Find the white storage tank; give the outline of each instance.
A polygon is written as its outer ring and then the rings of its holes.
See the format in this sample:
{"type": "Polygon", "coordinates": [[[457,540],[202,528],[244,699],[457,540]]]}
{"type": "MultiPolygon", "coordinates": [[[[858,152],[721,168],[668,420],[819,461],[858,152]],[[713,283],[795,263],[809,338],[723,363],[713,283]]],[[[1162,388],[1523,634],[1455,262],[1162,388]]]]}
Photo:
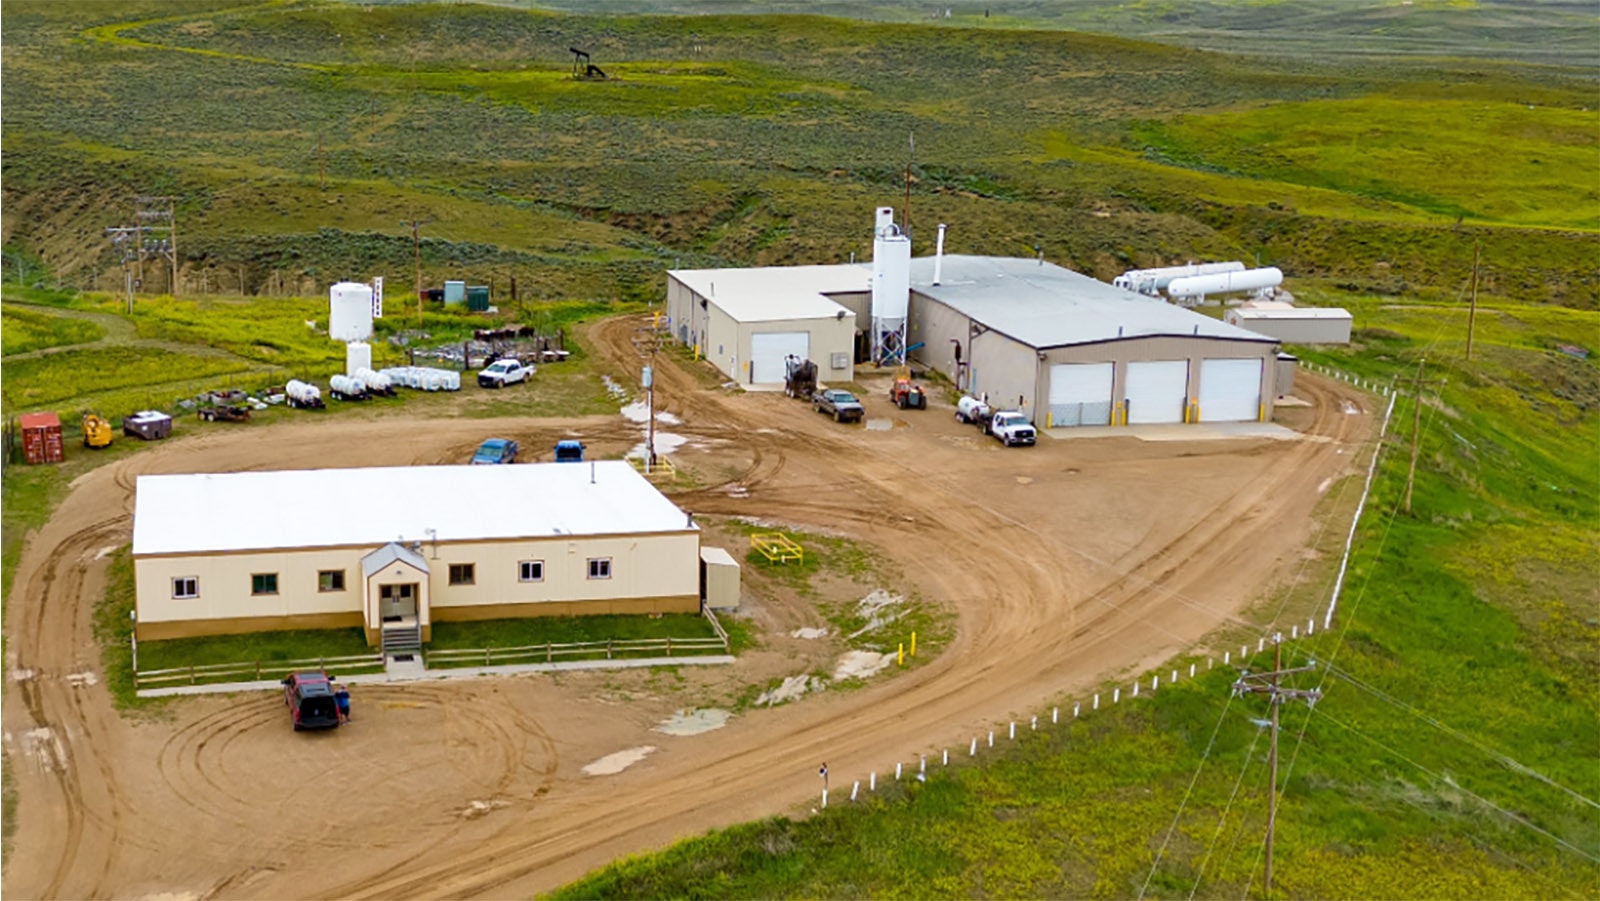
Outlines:
{"type": "Polygon", "coordinates": [[[362,283],[340,282],[330,287],[329,336],[335,340],[348,342],[355,341],[364,341],[372,335],[373,292],[371,286],[362,283]]]}
{"type": "Polygon", "coordinates": [[[1188,297],[1197,297],[1214,294],[1259,290],[1276,287],[1282,283],[1283,276],[1280,270],[1274,266],[1259,269],[1198,275],[1174,279],[1167,286],[1168,295],[1175,298],[1188,297]]]}
{"type": "Polygon", "coordinates": [[[353,376],[363,369],[370,370],[372,363],[372,352],[370,344],[363,341],[355,341],[347,344],[347,360],[345,373],[353,376]]]}

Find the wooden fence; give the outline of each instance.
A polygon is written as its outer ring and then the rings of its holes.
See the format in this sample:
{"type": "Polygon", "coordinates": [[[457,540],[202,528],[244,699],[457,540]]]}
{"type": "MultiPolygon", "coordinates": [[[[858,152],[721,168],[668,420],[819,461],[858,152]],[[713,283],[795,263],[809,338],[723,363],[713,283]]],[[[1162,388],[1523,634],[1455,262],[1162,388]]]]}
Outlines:
{"type": "Polygon", "coordinates": [[[613,660],[619,657],[693,655],[726,651],[727,645],[723,638],[668,638],[657,639],[615,640],[567,643],[552,643],[502,648],[429,650],[424,652],[426,666],[455,667],[477,665],[485,666],[524,663],[552,663],[558,660],[589,659],[613,660]]]}
{"type": "Polygon", "coordinates": [[[265,679],[277,679],[290,672],[300,670],[326,671],[331,668],[341,671],[360,670],[382,670],[385,662],[382,654],[371,654],[286,661],[263,661],[201,665],[146,671],[134,670],[135,689],[139,688],[185,684],[191,685],[235,681],[261,681],[265,679]]]}

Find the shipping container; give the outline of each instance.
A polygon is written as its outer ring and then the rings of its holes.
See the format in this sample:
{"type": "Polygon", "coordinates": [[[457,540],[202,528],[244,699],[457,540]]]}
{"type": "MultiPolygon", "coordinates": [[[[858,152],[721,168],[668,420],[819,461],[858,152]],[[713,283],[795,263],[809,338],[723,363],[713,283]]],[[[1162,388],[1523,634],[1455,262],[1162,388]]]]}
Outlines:
{"type": "Polygon", "coordinates": [[[25,461],[31,464],[63,462],[64,452],[61,423],[55,412],[45,412],[21,415],[19,422],[22,433],[25,461]]]}

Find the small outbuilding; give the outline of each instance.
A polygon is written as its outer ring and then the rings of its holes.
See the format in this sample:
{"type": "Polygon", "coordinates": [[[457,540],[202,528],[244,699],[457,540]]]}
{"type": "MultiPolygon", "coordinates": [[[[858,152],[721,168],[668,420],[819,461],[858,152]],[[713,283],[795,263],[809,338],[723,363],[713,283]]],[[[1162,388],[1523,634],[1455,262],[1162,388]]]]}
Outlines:
{"type": "Polygon", "coordinates": [[[1229,324],[1291,344],[1348,344],[1351,336],[1353,317],[1347,310],[1340,308],[1312,307],[1297,307],[1284,302],[1267,301],[1247,303],[1227,311],[1223,319],[1229,324]]]}
{"type": "Polygon", "coordinates": [[[852,377],[858,326],[856,312],[834,298],[839,295],[853,300],[870,295],[872,269],[857,265],[825,265],[759,269],[672,270],[668,272],[667,299],[668,325],[672,335],[743,387],[781,385],[785,376],[785,360],[791,356],[815,361],[822,381],[849,381],[852,377]]]}
{"type": "Polygon", "coordinates": [[[463,465],[139,476],[136,488],[133,552],[136,580],[136,634],[144,640],[287,629],[361,627],[374,646],[429,640],[433,622],[557,615],[698,612],[701,595],[700,530],[687,515],[625,461],[580,464],[463,465]]]}

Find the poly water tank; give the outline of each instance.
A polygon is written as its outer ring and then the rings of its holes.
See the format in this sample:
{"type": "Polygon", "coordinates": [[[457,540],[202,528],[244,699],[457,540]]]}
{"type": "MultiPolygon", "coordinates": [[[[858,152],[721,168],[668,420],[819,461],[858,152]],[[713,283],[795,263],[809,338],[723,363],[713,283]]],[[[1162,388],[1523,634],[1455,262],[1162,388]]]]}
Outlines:
{"type": "Polygon", "coordinates": [[[347,344],[346,374],[353,375],[362,369],[371,369],[372,359],[372,353],[371,346],[364,342],[358,341],[347,344]]]}
{"type": "Polygon", "coordinates": [[[363,341],[370,337],[372,332],[372,302],[373,294],[371,286],[362,283],[340,282],[330,287],[330,302],[329,335],[335,340],[347,342],[354,341],[363,341]]]}
{"type": "Polygon", "coordinates": [[[453,280],[446,280],[444,284],[444,292],[443,299],[445,304],[450,305],[465,303],[467,294],[465,281],[453,280]]]}

